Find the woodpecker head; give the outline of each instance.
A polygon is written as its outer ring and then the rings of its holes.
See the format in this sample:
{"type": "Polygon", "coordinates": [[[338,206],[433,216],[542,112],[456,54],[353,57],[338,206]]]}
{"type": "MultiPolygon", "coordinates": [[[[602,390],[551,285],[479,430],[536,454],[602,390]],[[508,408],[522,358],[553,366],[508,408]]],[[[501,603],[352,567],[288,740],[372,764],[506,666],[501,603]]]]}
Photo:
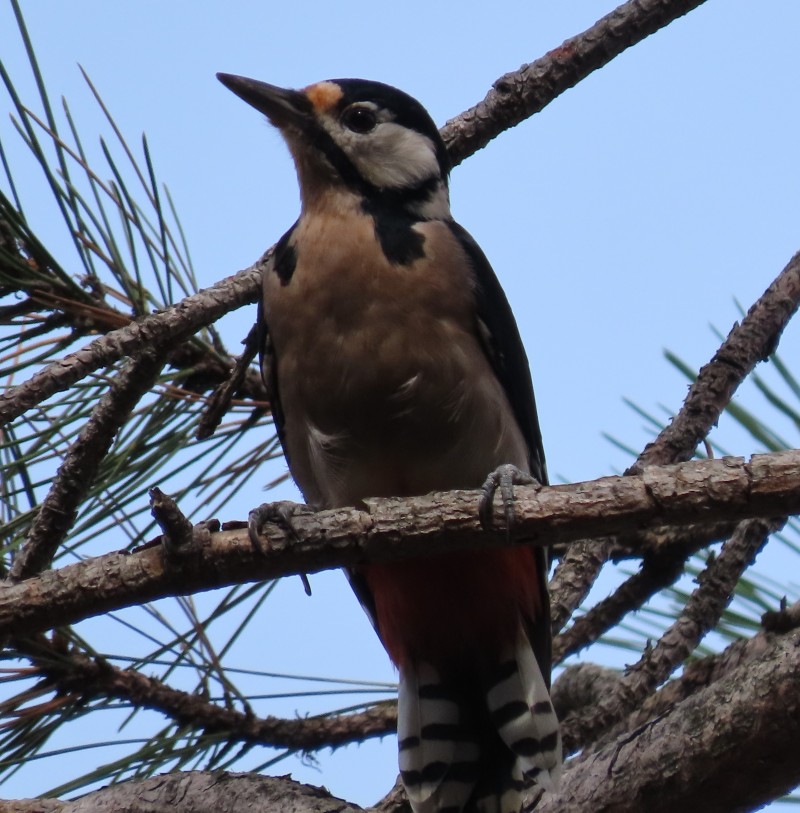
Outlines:
{"type": "Polygon", "coordinates": [[[304,207],[313,207],[316,201],[334,188],[347,190],[363,198],[366,204],[383,208],[402,209],[416,219],[449,218],[448,177],[450,166],[446,148],[432,119],[422,105],[406,93],[383,83],[357,79],[342,79],[323,81],[299,90],[284,89],[252,79],[220,73],[216,76],[227,87],[266,116],[280,130],[290,149],[296,164],[304,207]]]}

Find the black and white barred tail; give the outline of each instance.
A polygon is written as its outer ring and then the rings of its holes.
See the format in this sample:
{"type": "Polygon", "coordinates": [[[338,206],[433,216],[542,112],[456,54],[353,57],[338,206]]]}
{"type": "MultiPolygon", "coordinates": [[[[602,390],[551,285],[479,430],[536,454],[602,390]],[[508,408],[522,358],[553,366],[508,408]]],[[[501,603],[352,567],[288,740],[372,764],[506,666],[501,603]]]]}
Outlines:
{"type": "Polygon", "coordinates": [[[449,675],[446,679],[430,664],[422,663],[402,668],[400,676],[398,731],[400,773],[414,813],[516,813],[520,810],[522,790],[534,781],[547,790],[555,790],[561,774],[562,762],[560,731],[545,682],[527,636],[520,630],[516,644],[505,652],[498,665],[478,681],[472,676],[449,675]]]}

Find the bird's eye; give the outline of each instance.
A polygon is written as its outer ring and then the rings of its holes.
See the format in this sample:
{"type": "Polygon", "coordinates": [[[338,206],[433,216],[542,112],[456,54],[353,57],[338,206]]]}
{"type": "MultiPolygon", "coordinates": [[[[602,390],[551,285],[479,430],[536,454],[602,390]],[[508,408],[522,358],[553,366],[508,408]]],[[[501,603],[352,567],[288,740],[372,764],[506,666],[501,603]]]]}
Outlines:
{"type": "Polygon", "coordinates": [[[377,124],[377,117],[375,111],[368,107],[361,105],[352,105],[345,110],[341,116],[341,120],[344,126],[353,131],[360,134],[365,134],[371,132],[377,124]]]}

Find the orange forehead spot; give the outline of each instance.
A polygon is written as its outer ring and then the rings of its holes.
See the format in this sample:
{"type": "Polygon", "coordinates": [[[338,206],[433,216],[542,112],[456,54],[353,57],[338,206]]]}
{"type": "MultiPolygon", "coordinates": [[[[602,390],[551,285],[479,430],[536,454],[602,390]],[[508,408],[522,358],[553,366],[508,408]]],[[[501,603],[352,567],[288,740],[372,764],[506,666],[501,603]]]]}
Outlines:
{"type": "Polygon", "coordinates": [[[343,91],[337,84],[328,81],[325,81],[308,86],[304,89],[304,93],[309,99],[317,112],[321,113],[330,111],[341,99],[343,95],[343,91]]]}

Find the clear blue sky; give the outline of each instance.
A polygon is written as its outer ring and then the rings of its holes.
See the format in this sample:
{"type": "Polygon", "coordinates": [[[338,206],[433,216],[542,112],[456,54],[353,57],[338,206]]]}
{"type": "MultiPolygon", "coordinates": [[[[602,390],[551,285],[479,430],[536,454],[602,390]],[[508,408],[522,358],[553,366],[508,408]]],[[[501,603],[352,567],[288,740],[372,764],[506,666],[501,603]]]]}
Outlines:
{"type": "MultiPolygon", "coordinates": [[[[624,468],[629,459],[601,437],[604,430],[639,449],[649,436],[623,396],[648,409],[679,408],[687,384],[661,357],[667,347],[696,367],[709,359],[718,343],[709,324],[726,333],[738,315],[734,299],[749,307],[800,246],[800,181],[797,41],[800,7],[794,0],[714,0],[637,46],[453,171],[452,211],[485,249],[514,307],[530,359],[552,479],[585,480],[624,468]]],[[[87,143],[102,125],[75,63],[83,64],[131,142],[146,130],[157,171],[173,192],[202,286],[249,265],[294,221],[299,207],[294,170],[278,134],[213,78],[218,70],[297,87],[328,77],[361,76],[396,84],[419,98],[440,124],[480,100],[498,75],[533,60],[614,8],[611,0],[490,3],[374,2],[307,3],[76,2],[24,4],[27,21],[52,98],[65,95],[87,143]]],[[[315,579],[315,598],[308,602],[294,581],[278,592],[280,631],[272,621],[265,626],[265,657],[276,670],[393,679],[384,656],[338,573],[315,579]],[[342,634],[351,646],[342,654],[342,634]]],[[[320,755],[320,772],[296,762],[275,766],[360,803],[373,803],[395,778],[394,746],[390,741],[320,755]]],[[[10,9],[0,3],[1,56],[24,98],[36,99],[10,9]]],[[[238,518],[262,499],[263,473],[223,518],[238,518]]],[[[720,441],[733,453],[749,454],[755,446],[723,421],[720,441]]],[[[42,781],[29,772],[3,789],[4,796],[38,792],[42,781]]],[[[233,350],[255,312],[228,321],[226,335],[233,350]]],[[[28,199],[29,215],[44,236],[53,211],[28,199]]],[[[798,356],[798,328],[791,325],[781,350],[789,364],[798,356]]],[[[25,152],[11,154],[25,186],[25,152]]],[[[15,142],[6,118],[0,122],[4,143],[15,142]]],[[[67,245],[62,235],[53,234],[53,252],[67,245]]],[[[282,713],[305,710],[297,701],[282,713]]]]}

